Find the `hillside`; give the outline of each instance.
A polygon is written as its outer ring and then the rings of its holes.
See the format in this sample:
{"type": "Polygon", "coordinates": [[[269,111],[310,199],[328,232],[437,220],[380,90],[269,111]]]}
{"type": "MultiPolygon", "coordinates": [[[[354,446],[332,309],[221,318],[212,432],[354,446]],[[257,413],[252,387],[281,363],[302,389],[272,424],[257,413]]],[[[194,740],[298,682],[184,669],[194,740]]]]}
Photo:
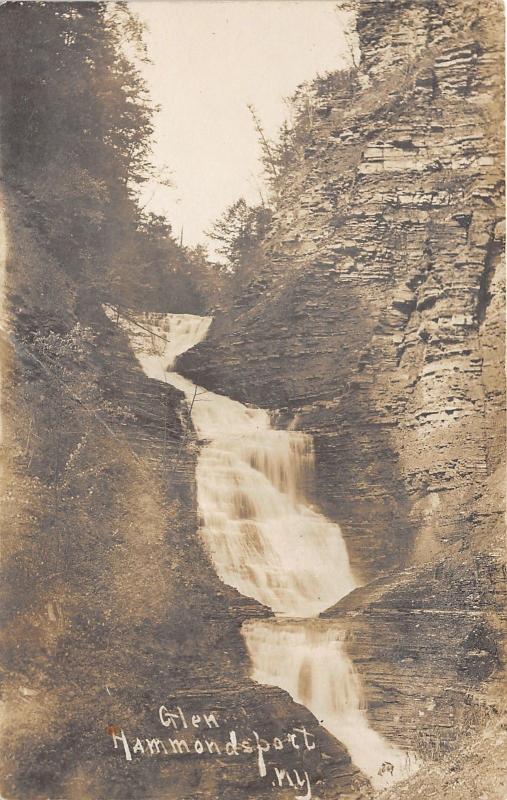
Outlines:
{"type": "Polygon", "coordinates": [[[259,798],[267,795],[254,759],[242,757],[225,774],[221,760],[212,756],[151,760],[146,742],[147,757],[128,763],[118,735],[160,737],[159,706],[182,707],[187,717],[215,713],[220,721],[220,740],[226,738],[228,722],[272,737],[302,723],[315,732],[320,746],[307,763],[312,776],[334,775],[324,795],[333,798],[357,773],[344,749],[316,725],[315,719],[280,690],[254,688],[239,627],[244,619],[268,612],[223,586],[213,571],[198,536],[195,479],[197,442],[181,392],[144,376],[121,329],[103,313],[104,302],[129,309],[198,311],[202,302],[193,277],[191,256],[174,242],[167,222],[143,216],[131,184],[144,179],[151,112],[138,71],[126,61],[119,43],[130,36],[139,45],[135,19],[119,6],[119,18],[107,17],[101,4],[11,4],[0,9],[2,52],[2,219],[7,241],[4,332],[2,336],[2,634],[0,642],[3,715],[0,767],[2,796],[10,798],[177,798],[202,796],[259,798]],[[28,46],[35,55],[25,64],[28,46]]]}

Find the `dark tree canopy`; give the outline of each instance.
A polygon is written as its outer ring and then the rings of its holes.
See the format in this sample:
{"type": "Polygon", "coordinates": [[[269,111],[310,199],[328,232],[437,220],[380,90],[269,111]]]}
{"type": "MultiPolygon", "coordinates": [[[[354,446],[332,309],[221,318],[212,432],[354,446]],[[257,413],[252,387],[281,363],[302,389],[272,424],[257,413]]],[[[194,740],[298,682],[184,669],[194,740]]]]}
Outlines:
{"type": "Polygon", "coordinates": [[[65,272],[76,282],[80,291],[101,300],[135,306],[145,305],[164,310],[198,310],[201,301],[195,279],[190,276],[184,252],[172,237],[169,224],[143,212],[137,201],[137,187],[154,175],[150,159],[154,109],[138,64],[146,58],[141,24],[125,3],[106,4],[101,2],[57,3],[35,3],[13,2],[0,7],[0,79],[3,177],[24,194],[33,220],[65,272]]]}
{"type": "Polygon", "coordinates": [[[219,243],[217,250],[219,254],[225,258],[228,269],[232,272],[238,270],[264,236],[269,225],[270,219],[270,211],[262,206],[250,207],[244,199],[240,199],[232,204],[216,222],[208,235],[213,240],[219,243]]]}

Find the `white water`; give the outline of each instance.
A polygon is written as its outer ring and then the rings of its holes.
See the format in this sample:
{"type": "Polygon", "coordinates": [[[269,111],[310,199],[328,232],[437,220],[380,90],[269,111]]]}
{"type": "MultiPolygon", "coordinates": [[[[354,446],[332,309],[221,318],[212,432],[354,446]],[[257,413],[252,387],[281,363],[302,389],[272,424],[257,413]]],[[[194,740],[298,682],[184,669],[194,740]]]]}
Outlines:
{"type": "Polygon", "coordinates": [[[355,764],[378,786],[407,775],[407,757],[370,728],[363,706],[360,683],[334,624],[312,619],[356,587],[341,529],[309,506],[303,495],[304,478],[313,470],[312,438],[300,432],[273,430],[267,411],[246,406],[228,398],[202,389],[170,369],[178,356],[205,338],[212,318],[172,314],[121,320],[140,363],[148,377],[165,381],[183,391],[191,406],[192,421],[199,437],[206,442],[199,456],[196,477],[202,537],[216,571],[222,581],[271,608],[279,618],[244,624],[243,632],[253,666],[253,678],[261,683],[282,687],[297,701],[310,709],[324,726],[346,746],[355,764]],[[384,761],[394,765],[393,776],[378,771],[384,761]]]}
{"type": "Polygon", "coordinates": [[[295,701],[309,708],[320,723],[346,747],[352,760],[378,789],[408,776],[416,766],[414,756],[393,746],[369,726],[361,685],[352,663],[345,650],[339,629],[328,620],[285,620],[271,619],[245,623],[242,630],[254,667],[252,676],[258,683],[278,686],[287,691],[295,701]],[[393,765],[393,773],[379,771],[384,763],[393,765]]]}

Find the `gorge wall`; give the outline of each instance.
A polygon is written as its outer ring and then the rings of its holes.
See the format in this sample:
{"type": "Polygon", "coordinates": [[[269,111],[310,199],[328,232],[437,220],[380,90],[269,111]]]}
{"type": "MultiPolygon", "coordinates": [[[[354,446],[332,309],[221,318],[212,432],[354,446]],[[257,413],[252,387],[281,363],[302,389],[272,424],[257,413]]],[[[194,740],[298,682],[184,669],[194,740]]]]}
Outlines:
{"type": "MultiPolygon", "coordinates": [[[[256,756],[244,752],[236,757],[212,754],[153,755],[145,739],[189,738],[188,731],[162,728],[158,707],[182,708],[190,726],[191,715],[215,714],[220,726],[214,737],[224,749],[231,728],[242,741],[256,731],[270,741],[303,726],[315,736],[316,748],[299,759],[314,787],[331,800],[357,780],[367,785],[343,747],[318,725],[314,717],[277,688],[259,687],[250,679],[247,653],[239,629],[244,619],[264,616],[269,612],[223,584],[214,573],[198,536],[195,481],[197,443],[183,395],[167,384],[144,377],[120,328],[89,298],[83,303],[79,284],[71,281],[30,223],[23,195],[4,184],[3,212],[8,234],[7,282],[8,334],[2,341],[5,372],[2,405],[4,427],[2,529],[2,693],[5,715],[2,727],[2,794],[12,798],[154,798],[272,798],[271,779],[260,776],[256,756]],[[123,730],[132,749],[139,735],[147,751],[127,761],[120,734],[123,730]]],[[[294,749],[275,754],[278,767],[294,768],[294,749]]],[[[265,756],[270,771],[273,756],[265,756]]]]}
{"type": "Polygon", "coordinates": [[[299,428],[313,432],[317,446],[319,498],[343,525],[354,560],[366,579],[395,566],[427,560],[444,545],[470,539],[486,521],[475,513],[482,483],[493,475],[501,457],[504,396],[502,365],[502,254],[503,228],[499,81],[501,52],[498,4],[415,2],[359,2],[357,22],[361,46],[361,68],[314,85],[315,119],[312,140],[288,180],[276,207],[274,228],[265,245],[268,268],[249,287],[248,295],[216,320],[207,341],[181,359],[182,369],[208,387],[231,389],[239,398],[286,411],[299,428]]]}
{"type": "MultiPolygon", "coordinates": [[[[124,313],[199,309],[202,285],[196,263],[172,236],[167,220],[144,212],[132,187],[152,173],[148,158],[152,110],[143,78],[125,54],[142,51],[141,28],[127,4],[69,3],[12,3],[0,6],[0,134],[1,410],[1,472],[0,689],[2,704],[0,787],[1,796],[23,800],[56,797],[78,800],[159,798],[191,800],[198,798],[273,798],[274,762],[280,770],[296,768],[329,800],[348,791],[353,782],[369,786],[342,745],[321,728],[314,716],[278,688],[261,687],[253,682],[240,628],[244,619],[267,615],[267,610],[220,583],[199,539],[195,479],[198,444],[184,396],[161,379],[151,381],[142,372],[115,317],[108,318],[103,309],[121,306],[124,313]],[[262,775],[253,746],[240,752],[226,745],[231,730],[242,740],[271,741],[267,775],[262,775]],[[316,738],[313,749],[290,745],[302,727],[316,738]],[[163,726],[159,707],[176,714],[178,725],[163,726]],[[218,726],[201,724],[205,714],[214,714],[218,726]]],[[[289,783],[278,796],[295,796],[289,783]]]]}
{"type": "MultiPolygon", "coordinates": [[[[257,275],[232,306],[219,309],[207,340],[178,361],[178,369],[203,386],[274,411],[278,426],[291,425],[314,436],[317,474],[309,493],[326,516],[339,522],[356,572],[364,585],[314,623],[343,641],[363,679],[371,725],[398,744],[431,755],[449,747],[453,738],[499,712],[504,643],[501,633],[506,577],[501,561],[501,512],[504,402],[501,141],[501,6],[489,0],[479,6],[465,0],[358,0],[356,22],[362,58],[359,67],[318,80],[308,91],[304,142],[283,181],[257,275]]],[[[119,205],[108,202],[83,215],[98,186],[74,175],[76,141],[92,165],[97,152],[73,133],[78,105],[69,107],[70,135],[59,139],[67,96],[63,76],[85,75],[79,86],[98,96],[81,65],[92,63],[85,50],[76,70],[56,69],[50,91],[63,85],[63,103],[48,104],[39,92],[39,64],[12,89],[7,66],[2,77],[2,99],[24,117],[16,93],[35,96],[26,106],[27,123],[4,133],[11,146],[24,138],[24,180],[16,167],[2,172],[2,203],[7,227],[6,318],[2,339],[3,503],[1,686],[6,712],[2,735],[2,795],[21,800],[52,796],[89,800],[101,797],[255,800],[274,797],[251,755],[233,762],[201,757],[125,760],[111,739],[120,728],[130,736],[160,736],[158,705],[182,706],[187,714],[216,711],[224,727],[276,737],[304,724],[316,736],[317,748],[303,760],[317,797],[368,797],[369,788],[343,747],[283,691],[254,683],[240,631],[241,622],[269,614],[218,581],[197,534],[195,470],[199,444],[180,392],[144,377],[120,328],[104,315],[99,298],[151,312],[158,283],[143,300],[137,278],[125,298],[119,291],[129,270],[103,274],[103,265],[123,261],[137,217],[129,214],[117,227],[119,205]],[[66,166],[47,181],[48,145],[58,167],[65,152],[66,166]],[[38,150],[41,117],[47,142],[38,150]],[[74,187],[84,194],[86,203],[75,202],[74,187]]],[[[57,4],[39,5],[35,11],[49,20],[57,4]]],[[[27,27],[38,51],[39,22],[27,27]]],[[[291,754],[277,757],[280,766],[294,767],[291,754]]],[[[70,32],[59,52],[81,39],[70,32]]],[[[136,241],[143,270],[146,241],[136,241]]],[[[94,147],[108,139],[99,125],[94,147]]],[[[124,184],[112,175],[112,195],[124,184]]],[[[72,20],[63,6],[59,26],[72,20]]],[[[90,14],[99,4],[77,4],[90,14]]],[[[58,39],[52,27],[44,42],[58,39]]],[[[293,798],[293,788],[275,795],[293,798]]]]}
{"type": "Polygon", "coordinates": [[[356,572],[368,586],[328,613],[348,629],[358,668],[365,672],[370,693],[370,713],[384,729],[398,725],[412,742],[424,714],[431,718],[445,744],[455,735],[454,709],[488,677],[496,685],[503,643],[500,627],[504,615],[505,573],[502,567],[503,468],[505,390],[503,364],[504,243],[502,145],[502,8],[498,2],[471,3],[466,0],[358,0],[356,22],[362,60],[357,68],[316,81],[308,90],[306,128],[311,130],[292,168],[285,174],[257,275],[231,307],[219,310],[206,341],[182,357],[178,369],[201,385],[279,411],[280,426],[288,423],[315,436],[317,477],[314,498],[327,515],[340,522],[356,572]],[[390,674],[388,665],[399,664],[398,675],[390,674]],[[457,699],[445,688],[458,687],[457,699]]]}

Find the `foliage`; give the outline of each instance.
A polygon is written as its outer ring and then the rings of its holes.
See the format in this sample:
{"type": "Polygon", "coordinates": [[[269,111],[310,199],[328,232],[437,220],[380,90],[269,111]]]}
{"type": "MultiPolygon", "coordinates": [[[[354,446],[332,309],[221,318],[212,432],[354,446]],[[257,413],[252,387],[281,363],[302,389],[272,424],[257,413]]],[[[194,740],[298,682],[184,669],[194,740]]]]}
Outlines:
{"type": "Polygon", "coordinates": [[[59,392],[70,397],[76,395],[82,399],[95,399],[96,394],[95,389],[88,377],[83,380],[82,372],[92,351],[94,342],[96,337],[91,328],[82,326],[78,321],[68,332],[57,332],[53,330],[36,332],[32,340],[32,351],[37,360],[58,385],[59,392]]]}
{"type": "Polygon", "coordinates": [[[139,49],[141,30],[126,6],[116,4],[114,13],[109,14],[106,3],[11,3],[2,8],[1,47],[3,65],[1,82],[2,94],[9,99],[5,104],[3,124],[6,135],[6,165],[23,171],[37,166],[41,169],[63,153],[69,162],[74,161],[93,174],[117,179],[122,183],[142,181],[148,164],[153,109],[143,80],[138,70],[124,55],[125,39],[139,49]]]}
{"type": "Polygon", "coordinates": [[[144,213],[138,202],[138,185],[155,178],[167,184],[165,176],[157,175],[150,161],[154,108],[138,65],[146,56],[142,25],[124,2],[36,3],[13,2],[0,7],[0,91],[2,102],[1,126],[4,174],[24,195],[28,224],[35,225],[63,270],[71,277],[87,303],[108,301],[162,310],[177,305],[196,311],[200,301],[186,271],[185,256],[172,236],[168,222],[144,213]]]}
{"type": "Polygon", "coordinates": [[[270,210],[263,206],[250,207],[244,199],[240,199],[232,204],[216,222],[207,236],[219,243],[218,253],[226,259],[226,269],[235,274],[250,259],[257,246],[266,234],[271,218],[270,210]]]}

